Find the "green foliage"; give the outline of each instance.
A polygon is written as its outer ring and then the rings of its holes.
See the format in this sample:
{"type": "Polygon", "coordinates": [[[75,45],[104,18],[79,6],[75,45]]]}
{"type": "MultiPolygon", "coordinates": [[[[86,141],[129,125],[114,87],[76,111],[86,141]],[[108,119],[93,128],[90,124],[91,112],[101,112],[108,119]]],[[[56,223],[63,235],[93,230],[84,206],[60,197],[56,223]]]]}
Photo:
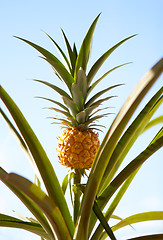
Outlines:
{"type": "MultiPolygon", "coordinates": [[[[33,166],[37,166],[36,175],[38,180],[42,179],[47,193],[43,192],[39,184],[33,183],[20,175],[13,173],[7,173],[4,169],[0,168],[0,179],[23,203],[31,212],[36,217],[34,221],[27,218],[23,220],[0,214],[0,226],[19,228],[35,233],[43,239],[54,240],[56,239],[63,240],[71,239],[76,240],[95,240],[104,239],[108,236],[115,240],[114,232],[125,226],[139,222],[153,220],[163,220],[163,211],[139,213],[124,219],[113,215],[116,208],[126,192],[132,181],[141,167],[149,158],[154,153],[163,146],[163,128],[159,130],[146,148],[133,159],[117,174],[118,171],[127,154],[141,134],[152,127],[163,122],[163,115],[151,120],[152,117],[163,101],[162,95],[163,87],[158,90],[145,105],[137,116],[128,124],[131,118],[142,100],[159,77],[163,70],[163,59],[160,59],[140,81],[128,98],[120,110],[107,132],[100,147],[95,159],[87,181],[85,185],[80,184],[82,176],[87,174],[84,171],[76,169],[65,176],[61,187],[50,160],[31,127],[16,104],[2,86],[0,86],[0,98],[9,112],[14,121],[14,125],[6,115],[4,111],[0,108],[0,113],[16,137],[25,153],[33,164],[33,166]],[[73,208],[73,217],[71,216],[70,211],[65,198],[65,192],[69,187],[73,208]],[[116,218],[119,222],[111,227],[109,222],[110,218],[116,218]],[[103,209],[107,205],[106,211],[104,214],[103,209]],[[100,224],[95,225],[98,219],[100,224]],[[107,204],[110,201],[109,207],[107,204]]],[[[56,42],[47,34],[61,54],[67,66],[67,68],[52,54],[45,49],[24,39],[19,38],[39,51],[44,57],[47,62],[51,64],[56,74],[68,87],[70,95],[57,86],[41,80],[35,80],[51,88],[61,95],[64,105],[54,100],[47,98],[42,98],[61,108],[52,107],[51,109],[64,115],[64,117],[59,119],[64,125],[77,127],[78,123],[94,128],[102,126],[99,124],[94,124],[94,121],[103,117],[109,113],[97,115],[95,114],[106,108],[96,109],[99,105],[114,96],[108,96],[102,99],[97,100],[99,96],[120,85],[121,84],[114,85],[106,89],[100,91],[87,101],[86,100],[88,95],[101,80],[111,72],[125,64],[120,65],[108,71],[91,85],[93,78],[101,66],[114,50],[134,35],[123,40],[104,53],[97,61],[86,75],[87,65],[89,58],[93,33],[99,16],[99,14],[92,24],[85,37],[78,54],[75,44],[72,49],[65,34],[62,29],[63,35],[67,49],[69,60],[56,42]]],[[[162,234],[147,236],[134,239],[162,239],[162,234]]]]}

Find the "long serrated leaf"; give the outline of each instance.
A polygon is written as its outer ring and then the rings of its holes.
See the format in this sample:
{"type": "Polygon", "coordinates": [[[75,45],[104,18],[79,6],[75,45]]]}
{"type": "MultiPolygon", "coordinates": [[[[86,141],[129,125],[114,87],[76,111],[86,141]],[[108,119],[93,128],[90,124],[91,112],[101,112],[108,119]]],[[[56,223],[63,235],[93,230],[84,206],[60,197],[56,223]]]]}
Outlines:
{"type": "Polygon", "coordinates": [[[138,84],[125,103],[122,107],[112,124],[105,137],[96,155],[87,184],[86,190],[83,199],[81,207],[80,217],[75,233],[75,239],[78,240],[82,238],[87,240],[88,234],[88,225],[94,200],[95,200],[97,191],[104,173],[118,140],[126,126],[131,117],[141,101],[163,71],[163,59],[161,59],[141,80],[138,84]]]}
{"type": "Polygon", "coordinates": [[[9,216],[8,215],[0,214],[0,226],[3,227],[17,228],[25,230],[33,233],[48,240],[50,240],[50,238],[47,234],[43,229],[40,224],[36,223],[28,222],[20,220],[20,219],[9,216]]]}
{"type": "Polygon", "coordinates": [[[89,105],[87,102],[85,105],[86,108],[91,107],[98,106],[103,103],[103,102],[108,100],[114,97],[118,97],[116,96],[110,96],[99,100],[95,102],[91,105],[89,107],[89,105]]]}
{"type": "Polygon", "coordinates": [[[149,120],[158,108],[163,100],[163,97],[161,98],[160,97],[163,91],[163,88],[160,88],[158,92],[154,95],[142,110],[132,123],[125,132],[119,141],[111,157],[108,165],[105,171],[99,190],[100,191],[105,188],[112,178],[120,166],[123,160],[136,140],[142,132],[149,120]],[[103,183],[105,185],[102,187],[103,183]],[[159,97],[160,99],[158,102],[159,97]]]}
{"type": "MultiPolygon", "coordinates": [[[[160,137],[160,138],[153,140],[153,143],[151,144],[142,152],[125,167],[113,180],[105,190],[99,197],[99,201],[101,202],[100,206],[104,206],[111,197],[123,182],[135,171],[153,154],[159,149],[163,146],[163,136],[160,137]]],[[[163,129],[158,132],[160,132],[161,131],[163,135],[163,129]]]]}
{"type": "Polygon", "coordinates": [[[60,209],[73,236],[74,226],[72,220],[66,201],[62,190],[54,170],[48,157],[46,153],[32,129],[23,115],[17,106],[12,99],[2,87],[0,85],[0,97],[1,99],[8,109],[15,122],[25,141],[32,155],[38,169],[42,178],[48,193],[51,198],[56,202],[60,209]]]}
{"type": "Polygon", "coordinates": [[[105,113],[107,114],[98,115],[94,117],[88,119],[85,123],[85,125],[88,125],[93,122],[97,120],[98,119],[105,117],[111,113],[105,113]]]}
{"type": "Polygon", "coordinates": [[[98,71],[107,58],[108,58],[113,51],[126,41],[135,36],[137,36],[135,35],[137,34],[133,35],[129,37],[126,38],[115,45],[104,53],[95,63],[92,67],[87,76],[87,79],[89,86],[90,84],[93,79],[95,75],[98,71]]]}
{"type": "Polygon", "coordinates": [[[23,149],[28,156],[29,156],[29,152],[25,142],[24,140],[18,131],[15,127],[11,122],[7,116],[1,108],[0,109],[0,113],[3,117],[6,122],[16,137],[20,144],[23,149]]]}
{"type": "Polygon", "coordinates": [[[70,89],[71,85],[74,81],[72,76],[71,75],[60,61],[51,53],[45,49],[40,46],[33,43],[25,39],[15,36],[17,38],[25,42],[30,45],[41,53],[46,59],[55,69],[57,73],[58,73],[60,77],[61,76],[64,81],[69,89],[70,89]]]}
{"type": "Polygon", "coordinates": [[[91,92],[103,78],[107,76],[108,74],[117,69],[130,63],[124,63],[126,64],[122,64],[115,67],[106,72],[105,74],[93,83],[89,88],[87,95],[89,95],[91,92]]]}
{"type": "Polygon", "coordinates": [[[116,239],[108,223],[103,214],[98,206],[99,205],[95,202],[94,201],[93,210],[94,212],[98,218],[101,224],[105,230],[107,234],[110,238],[112,240],[116,240],[116,239]]]}
{"type": "Polygon", "coordinates": [[[65,91],[58,87],[52,84],[45,81],[34,79],[34,81],[41,83],[51,88],[57,92],[62,96],[64,96],[70,99],[72,98],[65,92],[65,91]]]}
{"type": "Polygon", "coordinates": [[[14,135],[18,141],[26,156],[30,162],[35,172],[35,174],[39,176],[39,174],[38,170],[35,165],[33,159],[25,142],[23,138],[19,132],[11,122],[2,109],[0,107],[0,113],[3,117],[6,122],[14,135]]]}
{"type": "Polygon", "coordinates": [[[91,99],[85,104],[89,106],[92,105],[95,101],[95,100],[108,91],[116,87],[124,85],[122,84],[116,84],[118,85],[114,85],[107,88],[101,91],[100,91],[91,98],[91,99]]]}
{"type": "Polygon", "coordinates": [[[76,55],[75,55],[73,50],[72,50],[69,42],[63,30],[64,29],[61,29],[65,42],[67,49],[69,57],[71,64],[72,71],[72,75],[74,75],[75,66],[76,60],[76,55]]]}
{"type": "MultiPolygon", "coordinates": [[[[114,199],[112,201],[104,216],[105,216],[106,221],[110,221],[109,220],[111,217],[117,206],[125,193],[135,176],[138,170],[136,171],[132,174],[129,177],[124,183],[121,188],[118,192],[114,199]]],[[[91,240],[96,240],[100,239],[100,237],[103,231],[103,227],[101,223],[97,226],[97,227],[92,237],[91,236],[91,240]]],[[[90,221],[90,229],[89,227],[90,232],[94,225],[94,222],[92,221],[90,221]]],[[[119,218],[117,218],[120,220],[123,220],[119,218]]]]}
{"type": "Polygon", "coordinates": [[[45,32],[44,32],[55,45],[57,49],[58,49],[61,54],[61,56],[62,56],[70,71],[71,73],[72,70],[69,62],[65,54],[58,44],[56,42],[50,35],[45,32]]]}
{"type": "MultiPolygon", "coordinates": [[[[151,144],[140,154],[125,167],[110,184],[105,190],[97,199],[98,204],[101,209],[103,209],[107,203],[120,186],[123,182],[125,182],[124,183],[114,199],[106,212],[105,216],[107,220],[108,220],[120,201],[131,182],[144,162],[154,153],[163,146],[163,136],[158,139],[155,137],[153,140],[153,144],[151,144]]],[[[98,239],[102,231],[102,226],[99,225],[96,232],[94,234],[92,240],[98,239]]],[[[90,229],[90,234],[96,221],[96,220],[93,214],[91,217],[90,226],[89,231],[90,229]]],[[[163,133],[163,129],[158,132],[160,133],[160,131],[163,133]]]]}
{"type": "Polygon", "coordinates": [[[91,114],[90,117],[91,117],[99,112],[110,108],[111,107],[103,107],[105,108],[98,109],[91,114]]]}
{"type": "Polygon", "coordinates": [[[93,35],[95,28],[97,22],[100,15],[100,13],[95,19],[89,29],[84,39],[79,52],[76,62],[74,77],[74,79],[76,79],[78,74],[78,72],[80,68],[81,66],[86,73],[86,71],[87,65],[89,57],[91,46],[93,35]]]}
{"type": "Polygon", "coordinates": [[[64,68],[59,64],[50,59],[44,58],[42,59],[46,60],[51,66],[52,64],[52,66],[55,71],[55,73],[59,78],[61,80],[66,84],[69,90],[70,90],[71,86],[71,85],[74,81],[73,77],[72,76],[67,70],[64,66],[64,68]]]}
{"type": "Polygon", "coordinates": [[[163,123],[163,115],[161,116],[160,116],[154,119],[149,122],[148,123],[144,129],[143,132],[147,131],[149,129],[154,126],[158,124],[163,123]]]}
{"type": "Polygon", "coordinates": [[[67,108],[62,104],[61,103],[51,99],[43,97],[36,97],[38,98],[46,100],[51,102],[57,105],[68,112],[69,111],[68,108],[67,108]]]}
{"type": "Polygon", "coordinates": [[[45,109],[50,109],[60,113],[66,116],[67,117],[71,117],[70,113],[56,108],[50,107],[52,108],[47,108],[45,109]]]}
{"type": "Polygon", "coordinates": [[[43,228],[47,233],[50,237],[52,240],[54,237],[54,236],[47,220],[42,212],[34,202],[25,195],[19,190],[11,185],[6,179],[5,176],[8,174],[4,169],[0,168],[0,180],[16,195],[23,203],[35,217],[39,222],[43,228]]]}
{"type": "Polygon", "coordinates": [[[123,220],[112,227],[112,230],[115,231],[130,224],[132,224],[145,221],[159,220],[163,220],[163,211],[152,211],[150,212],[145,212],[136,214],[128,217],[124,219],[123,220]]]}
{"type": "Polygon", "coordinates": [[[47,218],[50,223],[51,224],[54,235],[59,239],[68,239],[72,240],[71,236],[66,224],[65,220],[62,215],[59,209],[52,199],[48,196],[36,185],[25,178],[18,175],[14,173],[10,173],[5,177],[10,184],[16,187],[25,194],[32,200],[34,201],[37,206],[41,209],[47,218]]]}

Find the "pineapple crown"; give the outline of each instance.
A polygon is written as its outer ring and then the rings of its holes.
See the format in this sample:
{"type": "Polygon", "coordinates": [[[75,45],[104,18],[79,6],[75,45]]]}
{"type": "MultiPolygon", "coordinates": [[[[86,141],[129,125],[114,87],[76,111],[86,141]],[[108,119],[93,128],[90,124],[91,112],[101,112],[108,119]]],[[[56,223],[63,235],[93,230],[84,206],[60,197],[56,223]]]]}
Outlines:
{"type": "Polygon", "coordinates": [[[47,82],[35,79],[35,81],[39,82],[46,85],[54,90],[59,93],[63,101],[63,104],[54,100],[47,98],[41,97],[44,99],[50,101],[60,107],[58,108],[54,107],[50,108],[60,113],[65,117],[61,118],[52,118],[58,120],[60,124],[64,125],[67,127],[77,127],[83,129],[91,128],[93,129],[100,130],[99,127],[104,127],[93,122],[101,118],[109,114],[109,113],[99,115],[98,112],[107,108],[98,108],[104,102],[115,96],[108,96],[99,100],[102,95],[112,89],[123,84],[114,85],[100,91],[94,95],[88,100],[88,96],[99,82],[111,72],[116,69],[129,63],[122,64],[113,68],[108,71],[98,79],[92,83],[94,77],[104,62],[116,48],[129,39],[136,35],[133,35],[124,39],[105,52],[94,64],[90,69],[87,75],[87,67],[89,59],[91,48],[93,35],[95,28],[97,22],[100,15],[100,13],[95,19],[89,29],[83,41],[79,53],[74,42],[73,48],[72,48],[63,30],[61,29],[67,50],[69,59],[66,55],[56,42],[47,34],[46,34],[54,44],[61,54],[65,62],[65,65],[55,56],[51,53],[45,49],[40,46],[33,43],[25,39],[19,37],[15,37],[27,43],[40,52],[43,56],[42,58],[48,62],[53,68],[55,73],[60,80],[64,82],[69,90],[69,94],[57,86],[47,82]]]}

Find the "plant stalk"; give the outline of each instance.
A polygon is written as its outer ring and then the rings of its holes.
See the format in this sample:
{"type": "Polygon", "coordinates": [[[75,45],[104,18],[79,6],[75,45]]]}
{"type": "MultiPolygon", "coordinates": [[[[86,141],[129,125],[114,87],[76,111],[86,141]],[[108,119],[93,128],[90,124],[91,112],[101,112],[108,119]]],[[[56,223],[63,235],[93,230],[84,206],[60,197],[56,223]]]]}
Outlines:
{"type": "Polygon", "coordinates": [[[81,174],[79,170],[80,169],[75,169],[73,183],[74,184],[73,189],[74,196],[73,203],[73,217],[74,225],[76,225],[77,220],[79,213],[80,203],[80,199],[81,193],[78,187],[76,186],[80,184],[81,180],[81,174]]]}

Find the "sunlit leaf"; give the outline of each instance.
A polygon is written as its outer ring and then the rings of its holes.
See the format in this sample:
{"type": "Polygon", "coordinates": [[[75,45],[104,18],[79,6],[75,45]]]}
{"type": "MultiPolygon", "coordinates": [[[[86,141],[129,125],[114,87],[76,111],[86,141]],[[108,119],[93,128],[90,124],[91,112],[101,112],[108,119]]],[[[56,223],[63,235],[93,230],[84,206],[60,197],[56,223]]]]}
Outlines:
{"type": "Polygon", "coordinates": [[[62,96],[64,96],[70,99],[72,98],[65,92],[65,91],[58,87],[45,81],[34,79],[34,81],[44,84],[49,87],[56,91],[57,92],[62,96]]]}
{"type": "Polygon", "coordinates": [[[163,211],[153,211],[149,212],[139,213],[126,218],[121,221],[112,227],[112,230],[115,231],[130,224],[132,224],[145,221],[162,220],[163,220],[163,211]]]}
{"type": "Polygon", "coordinates": [[[0,169],[0,180],[16,195],[23,203],[36,218],[39,222],[43,228],[48,234],[49,236],[53,238],[53,234],[48,222],[43,213],[37,205],[29,198],[18,189],[14,187],[8,182],[6,178],[7,172],[1,168],[0,169]]]}
{"type": "Polygon", "coordinates": [[[54,67],[56,71],[61,77],[64,81],[69,89],[70,89],[71,85],[74,81],[73,77],[71,75],[60,61],[51,53],[45,49],[40,46],[33,43],[25,39],[19,37],[15,37],[25,42],[30,45],[41,53],[50,64],[54,67]]]}
{"type": "Polygon", "coordinates": [[[17,106],[11,98],[4,89],[0,86],[0,97],[1,99],[8,109],[15,122],[25,141],[32,155],[36,165],[39,171],[46,188],[50,197],[56,202],[60,209],[72,234],[73,234],[74,228],[71,216],[62,190],[51,163],[47,155],[35,134],[25,118],[17,106]]]}
{"type": "Polygon", "coordinates": [[[62,215],[59,209],[53,200],[48,196],[36,185],[25,178],[13,173],[10,173],[5,177],[9,183],[19,189],[25,194],[32,200],[34,201],[37,206],[41,209],[49,221],[55,236],[59,238],[63,238],[72,239],[69,231],[66,224],[65,220],[62,215]]]}
{"type": "Polygon", "coordinates": [[[135,36],[137,35],[133,35],[131,36],[126,38],[115,45],[104,53],[95,63],[92,67],[87,76],[88,85],[89,84],[90,84],[95,75],[98,71],[107,58],[108,58],[113,51],[126,41],[135,36]]]}
{"type": "Polygon", "coordinates": [[[34,223],[27,221],[23,221],[17,218],[12,217],[7,215],[1,214],[0,215],[0,226],[3,227],[19,228],[20,229],[26,230],[46,239],[50,240],[50,236],[48,236],[46,232],[43,229],[40,224],[36,223],[34,223]]]}
{"type": "MultiPolygon", "coordinates": [[[[86,239],[88,235],[88,225],[90,218],[91,212],[98,188],[100,184],[102,178],[111,156],[113,152],[118,140],[125,128],[128,122],[140,103],[143,98],[152,86],[163,71],[163,59],[161,59],[141,80],[131,94],[121,109],[113,122],[104,139],[96,155],[87,184],[86,190],[83,199],[81,207],[80,217],[75,233],[76,240],[81,239],[81,236],[86,239]]],[[[95,72],[91,75],[93,76],[95,72]]]]}

